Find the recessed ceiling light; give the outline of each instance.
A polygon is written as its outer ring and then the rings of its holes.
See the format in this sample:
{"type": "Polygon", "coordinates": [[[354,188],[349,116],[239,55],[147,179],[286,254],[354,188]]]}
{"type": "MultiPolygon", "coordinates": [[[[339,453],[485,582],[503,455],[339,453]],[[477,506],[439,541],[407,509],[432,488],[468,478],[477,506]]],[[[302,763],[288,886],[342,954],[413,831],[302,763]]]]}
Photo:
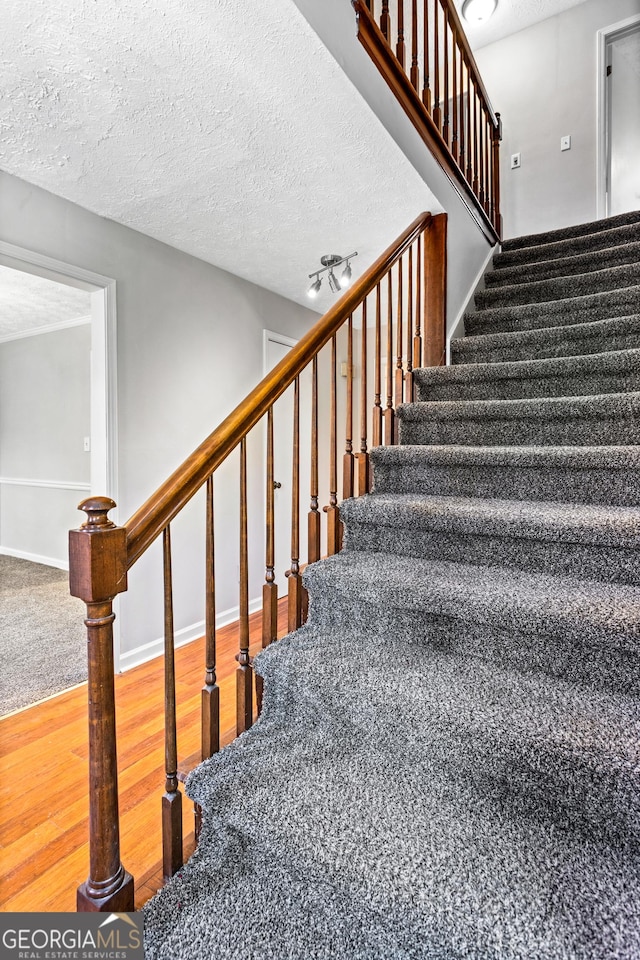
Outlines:
{"type": "Polygon", "coordinates": [[[462,9],[462,14],[465,20],[471,24],[475,24],[483,22],[489,19],[494,12],[497,6],[497,0],[465,0],[462,9]]]}

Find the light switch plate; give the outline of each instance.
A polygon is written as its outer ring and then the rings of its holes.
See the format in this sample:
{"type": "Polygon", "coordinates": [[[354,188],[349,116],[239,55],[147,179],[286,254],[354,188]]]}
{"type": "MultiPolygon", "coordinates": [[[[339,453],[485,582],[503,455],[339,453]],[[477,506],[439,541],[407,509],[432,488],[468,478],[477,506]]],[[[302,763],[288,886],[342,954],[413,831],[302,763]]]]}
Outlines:
{"type": "Polygon", "coordinates": [[[561,151],[566,151],[571,149],[571,136],[569,135],[561,138],[561,151]]]}
{"type": "Polygon", "coordinates": [[[521,167],[521,153],[516,153],[511,156],[511,169],[517,169],[521,167]]]}

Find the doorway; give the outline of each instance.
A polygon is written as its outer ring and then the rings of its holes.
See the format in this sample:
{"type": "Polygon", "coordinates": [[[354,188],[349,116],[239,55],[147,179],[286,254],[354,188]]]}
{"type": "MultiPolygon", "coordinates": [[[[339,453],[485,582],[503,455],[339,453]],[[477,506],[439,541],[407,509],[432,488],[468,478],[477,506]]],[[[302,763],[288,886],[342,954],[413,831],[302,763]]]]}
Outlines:
{"type": "Polygon", "coordinates": [[[599,100],[600,112],[599,135],[599,187],[598,208],[600,216],[612,216],[640,209],[640,116],[638,105],[640,101],[640,17],[635,17],[599,31],[599,100]]]}

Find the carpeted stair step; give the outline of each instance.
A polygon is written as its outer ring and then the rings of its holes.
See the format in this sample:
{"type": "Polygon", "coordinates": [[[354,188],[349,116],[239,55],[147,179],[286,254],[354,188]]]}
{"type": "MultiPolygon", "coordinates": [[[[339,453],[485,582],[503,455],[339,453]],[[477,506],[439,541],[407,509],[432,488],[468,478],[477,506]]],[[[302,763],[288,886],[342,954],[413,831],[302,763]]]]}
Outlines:
{"type": "Polygon", "coordinates": [[[593,355],[506,362],[497,362],[416,369],[413,375],[417,401],[492,399],[519,399],[539,397],[579,396],[640,390],[640,350],[624,350],[593,355]]]}
{"type": "Polygon", "coordinates": [[[518,265],[487,272],[485,278],[486,288],[491,289],[501,286],[527,283],[547,279],[574,276],[628,264],[640,262],[640,241],[631,243],[625,243],[597,251],[569,257],[565,256],[554,260],[518,265]]]}
{"type": "Polygon", "coordinates": [[[500,270],[504,268],[550,260],[555,260],[565,257],[579,256],[588,252],[595,252],[627,243],[634,243],[640,241],[640,219],[631,224],[598,231],[590,234],[548,243],[543,243],[518,249],[506,250],[495,255],[492,262],[495,270],[500,270]]]}
{"type": "Polygon", "coordinates": [[[640,262],[587,272],[569,277],[558,277],[489,288],[478,292],[475,296],[476,307],[480,311],[497,307],[547,302],[570,299],[595,293],[614,290],[640,284],[640,262]]]}
{"type": "Polygon", "coordinates": [[[505,362],[556,357],[572,357],[581,355],[640,348],[640,313],[629,316],[534,330],[463,337],[451,341],[451,360],[453,364],[505,362]]]}
{"type": "Polygon", "coordinates": [[[397,408],[396,415],[399,421],[399,443],[411,444],[520,445],[640,445],[640,392],[597,396],[516,400],[435,401],[428,403],[403,404],[397,408]]]}
{"type": "Polygon", "coordinates": [[[615,290],[547,302],[508,305],[464,314],[466,336],[482,335],[503,332],[513,332],[576,324],[627,316],[640,313],[640,284],[615,290]]]}
{"type": "MultiPolygon", "coordinates": [[[[519,670],[447,650],[423,622],[418,636],[309,626],[262,651],[255,662],[266,691],[259,723],[192,773],[186,789],[204,812],[202,833],[194,856],[145,908],[145,957],[149,960],[440,960],[631,960],[639,943],[637,835],[639,812],[637,711],[631,697],[608,691],[602,677],[571,685],[537,669],[535,647],[519,670]]],[[[589,670],[592,651],[578,640],[559,666],[569,672],[585,651],[589,670]]],[[[463,624],[449,643],[472,646],[463,624]]],[[[493,636],[497,654],[502,636],[498,627],[493,636]]],[[[601,655],[606,674],[613,672],[608,659],[601,655]]]]}
{"type": "Polygon", "coordinates": [[[614,216],[554,230],[513,238],[503,241],[502,246],[503,250],[510,251],[523,249],[574,238],[583,237],[608,231],[620,227],[640,222],[640,210],[614,216]]]}
{"type": "Polygon", "coordinates": [[[497,660],[511,667],[544,672],[574,680],[619,685],[619,689],[640,689],[640,587],[548,575],[501,566],[487,566],[376,553],[347,551],[305,569],[304,582],[310,594],[310,609],[315,622],[325,628],[350,626],[351,634],[406,636],[412,643],[429,642],[448,651],[471,654],[488,661],[497,660]]]}
{"type": "Polygon", "coordinates": [[[341,517],[345,523],[345,550],[370,552],[485,565],[507,565],[521,570],[635,585],[640,582],[640,512],[638,508],[538,501],[429,496],[414,494],[376,494],[345,501],[341,507],[341,517]]]}
{"type": "Polygon", "coordinates": [[[640,446],[589,447],[559,446],[522,447],[514,446],[457,446],[417,445],[371,448],[371,459],[373,466],[374,494],[389,493],[471,497],[521,499],[633,506],[640,506],[640,446]]]}

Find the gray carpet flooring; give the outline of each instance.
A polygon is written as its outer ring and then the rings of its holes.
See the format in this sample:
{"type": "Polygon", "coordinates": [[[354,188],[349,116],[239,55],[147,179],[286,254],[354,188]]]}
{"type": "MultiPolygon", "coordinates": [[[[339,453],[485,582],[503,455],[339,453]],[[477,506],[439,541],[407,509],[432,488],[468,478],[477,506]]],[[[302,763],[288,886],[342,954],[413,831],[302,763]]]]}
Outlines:
{"type": "Polygon", "coordinates": [[[1,659],[0,682],[0,715],[22,708],[85,680],[87,676],[86,649],[86,632],[83,625],[84,609],[82,603],[69,595],[68,574],[59,569],[15,558],[0,555],[0,639],[1,659]]]}
{"type": "Polygon", "coordinates": [[[190,775],[186,789],[205,811],[199,850],[145,910],[146,953],[151,960],[341,960],[636,960],[640,955],[640,431],[637,361],[640,290],[634,249],[639,240],[640,214],[629,215],[505,243],[490,280],[466,320],[467,337],[452,351],[453,367],[417,371],[417,401],[400,409],[400,447],[373,450],[374,492],[343,504],[344,551],[306,569],[311,606],[307,626],[260,653],[255,666],[266,682],[263,714],[255,727],[190,775]]]}

